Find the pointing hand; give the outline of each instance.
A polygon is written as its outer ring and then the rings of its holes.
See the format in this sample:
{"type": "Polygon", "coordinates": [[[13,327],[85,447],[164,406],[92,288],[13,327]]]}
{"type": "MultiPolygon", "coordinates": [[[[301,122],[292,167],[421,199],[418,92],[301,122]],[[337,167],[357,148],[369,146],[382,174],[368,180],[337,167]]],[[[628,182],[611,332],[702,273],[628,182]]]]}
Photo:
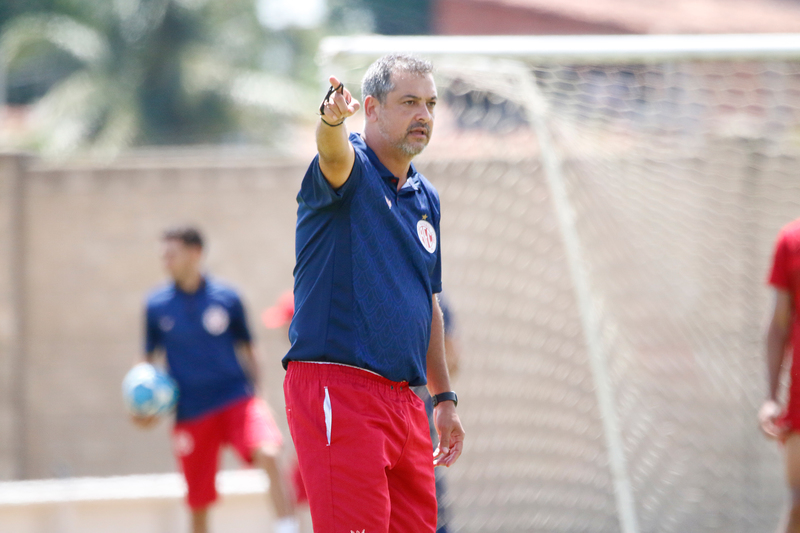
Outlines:
{"type": "Polygon", "coordinates": [[[337,126],[343,123],[345,119],[356,113],[360,107],[359,102],[353,98],[351,94],[334,75],[329,78],[331,88],[320,106],[320,115],[322,120],[330,126],[337,126]]]}

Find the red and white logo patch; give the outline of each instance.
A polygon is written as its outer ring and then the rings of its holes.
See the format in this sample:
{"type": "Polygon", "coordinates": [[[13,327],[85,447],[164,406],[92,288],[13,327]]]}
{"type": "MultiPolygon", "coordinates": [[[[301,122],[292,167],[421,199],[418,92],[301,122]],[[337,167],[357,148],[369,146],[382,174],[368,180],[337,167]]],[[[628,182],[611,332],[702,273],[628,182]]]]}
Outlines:
{"type": "Polygon", "coordinates": [[[202,318],[203,325],[207,332],[216,336],[225,332],[228,327],[230,319],[226,310],[222,307],[218,305],[210,305],[205,311],[202,318]]]}
{"type": "Polygon", "coordinates": [[[426,220],[419,220],[417,224],[417,230],[419,238],[423,246],[429,253],[433,253],[436,251],[437,241],[437,237],[434,228],[431,223],[426,220]]]}

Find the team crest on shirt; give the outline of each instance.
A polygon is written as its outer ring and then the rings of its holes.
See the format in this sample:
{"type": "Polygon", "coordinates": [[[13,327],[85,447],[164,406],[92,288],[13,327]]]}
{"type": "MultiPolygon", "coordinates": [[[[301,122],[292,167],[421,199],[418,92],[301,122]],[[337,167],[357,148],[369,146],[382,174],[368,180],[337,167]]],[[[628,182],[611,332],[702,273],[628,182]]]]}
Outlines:
{"type": "Polygon", "coordinates": [[[202,321],[203,325],[207,332],[215,336],[224,333],[227,329],[230,321],[228,313],[224,308],[218,305],[212,305],[207,308],[203,314],[202,321]]]}
{"type": "Polygon", "coordinates": [[[159,327],[163,332],[167,332],[171,331],[175,324],[175,322],[173,318],[169,316],[162,316],[159,321],[159,327]]]}
{"type": "Polygon", "coordinates": [[[437,241],[437,237],[433,226],[427,219],[427,215],[423,215],[422,219],[417,222],[417,231],[419,239],[423,246],[429,253],[433,253],[436,251],[437,241]]]}

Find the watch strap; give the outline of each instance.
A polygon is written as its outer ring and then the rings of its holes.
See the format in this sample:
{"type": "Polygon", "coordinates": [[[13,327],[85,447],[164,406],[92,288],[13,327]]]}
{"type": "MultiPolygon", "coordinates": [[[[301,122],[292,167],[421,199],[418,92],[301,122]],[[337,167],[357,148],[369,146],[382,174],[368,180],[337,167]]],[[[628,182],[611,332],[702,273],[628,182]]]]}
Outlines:
{"type": "Polygon", "coordinates": [[[455,406],[459,405],[458,404],[458,399],[456,393],[452,391],[441,393],[432,396],[432,404],[434,407],[440,403],[446,401],[453,401],[455,406]]]}

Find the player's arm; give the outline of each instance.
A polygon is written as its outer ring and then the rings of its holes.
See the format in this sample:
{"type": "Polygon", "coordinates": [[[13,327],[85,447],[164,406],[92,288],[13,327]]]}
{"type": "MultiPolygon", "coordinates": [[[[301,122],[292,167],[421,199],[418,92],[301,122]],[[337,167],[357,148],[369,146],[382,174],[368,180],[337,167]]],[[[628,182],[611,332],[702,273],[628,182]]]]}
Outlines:
{"type": "Polygon", "coordinates": [[[775,422],[781,410],[777,402],[781,371],[789,338],[793,302],[789,292],[781,289],[775,289],[775,305],[766,336],[766,355],[768,386],[768,395],[759,412],[759,418],[762,430],[770,437],[779,438],[781,433],[775,422]]]}
{"type": "MultiPolygon", "coordinates": [[[[442,401],[434,409],[434,424],[440,441],[437,449],[434,453],[434,465],[449,466],[455,463],[462,451],[465,432],[456,411],[455,403],[451,401],[442,401]]],[[[427,370],[428,390],[431,396],[452,390],[451,387],[445,354],[444,327],[442,312],[436,295],[434,295],[430,342],[427,354],[427,370]]]]}
{"type": "Polygon", "coordinates": [[[242,341],[237,344],[237,350],[240,355],[242,365],[255,390],[258,391],[260,388],[260,367],[258,363],[256,349],[252,342],[246,341],[248,342],[242,341]]]}
{"type": "MultiPolygon", "coordinates": [[[[138,363],[143,362],[154,364],[159,358],[164,356],[163,344],[161,336],[162,332],[158,327],[156,317],[149,305],[148,305],[145,311],[145,348],[142,360],[136,362],[138,363]]],[[[154,416],[150,416],[144,417],[131,414],[131,418],[134,424],[143,429],[147,429],[152,427],[158,422],[158,417],[154,416]]]]}
{"type": "Polygon", "coordinates": [[[322,114],[316,130],[316,140],[319,157],[320,170],[333,188],[337,189],[344,185],[351,173],[355,160],[355,151],[348,138],[348,132],[344,123],[346,119],[356,113],[361,106],[335,76],[331,76],[329,80],[333,88],[341,88],[333,93],[323,102],[321,110],[322,114]]]}
{"type": "Polygon", "coordinates": [[[153,350],[145,353],[142,360],[143,361],[151,364],[155,364],[163,354],[163,352],[159,350],[153,350]]]}
{"type": "MultiPolygon", "coordinates": [[[[131,413],[131,419],[135,425],[142,429],[148,429],[156,425],[158,421],[158,417],[154,415],[152,416],[139,416],[131,413]]],[[[145,352],[141,362],[145,362],[151,364],[155,364],[158,358],[164,354],[161,350],[154,350],[145,352]]]]}

